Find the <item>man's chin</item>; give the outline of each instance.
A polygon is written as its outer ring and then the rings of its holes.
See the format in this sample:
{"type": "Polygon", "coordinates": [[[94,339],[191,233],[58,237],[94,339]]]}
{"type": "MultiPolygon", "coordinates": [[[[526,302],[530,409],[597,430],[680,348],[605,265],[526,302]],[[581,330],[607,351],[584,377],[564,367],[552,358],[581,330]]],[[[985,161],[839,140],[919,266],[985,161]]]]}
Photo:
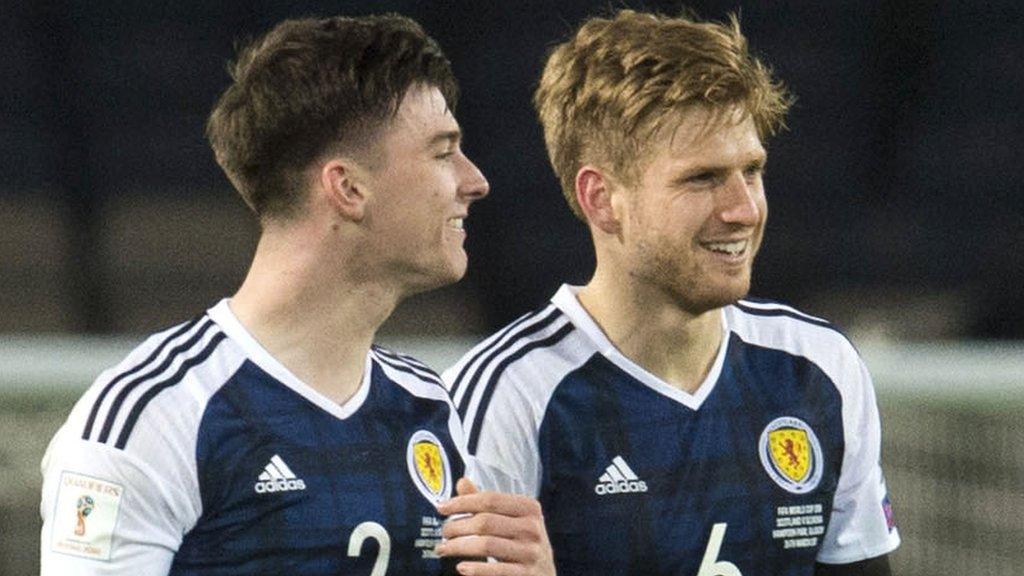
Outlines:
{"type": "Polygon", "coordinates": [[[749,295],[750,287],[750,283],[746,282],[742,286],[736,287],[730,290],[723,290],[718,299],[716,308],[720,308],[725,306],[732,305],[749,295]]]}
{"type": "Polygon", "coordinates": [[[461,256],[453,260],[449,260],[443,276],[440,280],[442,286],[444,286],[458,282],[465,277],[468,265],[468,259],[466,253],[462,252],[461,256]]]}
{"type": "Polygon", "coordinates": [[[448,262],[447,264],[434,269],[422,271],[413,281],[409,283],[406,294],[411,295],[420,293],[445,287],[460,281],[465,275],[466,271],[466,263],[463,259],[461,262],[448,262]]]}
{"type": "Polygon", "coordinates": [[[684,308],[693,315],[698,315],[734,304],[748,295],[750,286],[748,281],[741,285],[723,286],[712,288],[697,294],[680,295],[684,308]]]}

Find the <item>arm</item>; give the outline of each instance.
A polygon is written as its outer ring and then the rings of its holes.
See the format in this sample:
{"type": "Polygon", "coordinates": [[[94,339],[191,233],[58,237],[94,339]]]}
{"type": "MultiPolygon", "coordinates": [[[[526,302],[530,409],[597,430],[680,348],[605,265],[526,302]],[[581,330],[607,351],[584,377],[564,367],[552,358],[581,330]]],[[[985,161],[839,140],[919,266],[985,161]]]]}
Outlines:
{"type": "Polygon", "coordinates": [[[72,574],[87,576],[137,575],[167,575],[185,529],[184,525],[194,506],[183,501],[176,487],[160,478],[148,464],[123,451],[104,444],[82,440],[72,433],[81,430],[64,427],[54,439],[43,461],[44,479],[41,508],[43,522],[40,547],[42,576],[72,574]]]}
{"type": "Polygon", "coordinates": [[[539,503],[533,498],[496,492],[479,492],[469,479],[462,478],[457,484],[458,496],[438,506],[439,512],[446,515],[465,514],[470,516],[450,520],[444,525],[443,534],[447,540],[438,546],[437,553],[443,557],[481,558],[488,557],[497,560],[493,562],[466,560],[458,564],[459,574],[477,576],[524,575],[555,576],[553,555],[546,531],[539,503]]]}
{"type": "Polygon", "coordinates": [[[884,476],[880,465],[881,425],[872,382],[866,367],[852,349],[847,355],[847,361],[842,376],[837,379],[843,403],[842,413],[845,445],[845,450],[838,487],[833,501],[831,518],[817,559],[822,565],[856,566],[884,556],[898,547],[900,539],[893,517],[884,476]]]}
{"type": "Polygon", "coordinates": [[[891,576],[891,572],[887,554],[881,556],[850,564],[835,565],[816,563],[814,575],[817,576],[891,576]]]}

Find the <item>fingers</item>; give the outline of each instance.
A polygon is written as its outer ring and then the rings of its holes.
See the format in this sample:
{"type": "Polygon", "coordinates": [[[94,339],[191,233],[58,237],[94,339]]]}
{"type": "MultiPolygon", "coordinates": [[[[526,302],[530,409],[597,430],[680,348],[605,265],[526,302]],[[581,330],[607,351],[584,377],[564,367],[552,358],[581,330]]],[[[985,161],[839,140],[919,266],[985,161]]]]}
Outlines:
{"type": "Polygon", "coordinates": [[[541,546],[537,543],[527,543],[505,538],[490,536],[478,536],[474,537],[464,537],[445,541],[438,545],[436,552],[442,556],[454,558],[493,558],[500,563],[527,565],[534,563],[536,559],[543,556],[541,546]]]}
{"type": "MultiPolygon", "coordinates": [[[[547,572],[539,572],[523,566],[503,563],[493,563],[470,561],[462,561],[455,566],[459,574],[466,576],[529,576],[535,574],[550,574],[547,572]]],[[[549,573],[554,576],[554,571],[549,573]]]]}
{"type": "Polygon", "coordinates": [[[459,495],[465,495],[478,493],[480,491],[473,482],[468,477],[461,477],[456,484],[456,493],[459,495]]]}
{"type": "Polygon", "coordinates": [[[442,556],[460,558],[492,558],[498,562],[462,561],[456,567],[460,574],[485,576],[492,575],[522,576],[529,575],[554,575],[553,559],[539,503],[535,499],[524,496],[493,492],[481,492],[468,478],[461,478],[456,485],[457,496],[437,506],[439,513],[450,516],[442,530],[445,541],[438,546],[437,551],[442,556]]]}
{"type": "Polygon", "coordinates": [[[480,513],[469,516],[449,519],[445,524],[442,530],[443,537],[447,539],[455,539],[463,536],[478,535],[486,535],[530,541],[540,540],[544,530],[543,522],[541,516],[529,517],[512,517],[491,513],[480,513]]]}
{"type": "Polygon", "coordinates": [[[474,492],[459,492],[459,495],[437,506],[438,511],[444,515],[448,515],[468,513],[473,514],[488,512],[514,517],[535,516],[541,516],[540,504],[534,499],[525,496],[491,492],[476,492],[472,483],[464,479],[460,479],[458,486],[471,486],[474,492]]]}

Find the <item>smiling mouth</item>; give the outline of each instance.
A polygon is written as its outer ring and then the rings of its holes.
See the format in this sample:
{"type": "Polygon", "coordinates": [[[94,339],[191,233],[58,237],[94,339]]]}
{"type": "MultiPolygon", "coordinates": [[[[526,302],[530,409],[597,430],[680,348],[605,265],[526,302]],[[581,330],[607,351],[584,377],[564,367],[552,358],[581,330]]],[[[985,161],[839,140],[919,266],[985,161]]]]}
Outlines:
{"type": "Polygon", "coordinates": [[[460,230],[464,230],[464,217],[449,218],[446,223],[447,227],[454,229],[460,230]]]}
{"type": "Polygon", "coordinates": [[[748,239],[729,242],[707,242],[699,244],[704,248],[710,251],[733,257],[743,256],[747,252],[750,242],[748,239]]]}

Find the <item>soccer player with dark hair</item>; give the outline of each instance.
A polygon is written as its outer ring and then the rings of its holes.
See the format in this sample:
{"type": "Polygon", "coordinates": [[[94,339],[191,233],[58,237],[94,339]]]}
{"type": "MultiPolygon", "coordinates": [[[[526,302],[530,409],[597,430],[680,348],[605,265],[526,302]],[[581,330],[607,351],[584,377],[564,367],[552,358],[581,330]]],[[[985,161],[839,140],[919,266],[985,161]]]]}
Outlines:
{"type": "Polygon", "coordinates": [[[536,496],[542,504],[559,575],[729,576],[884,575],[890,572],[886,555],[899,545],[880,464],[880,423],[871,379],[855,348],[832,324],[779,303],[747,298],[753,261],[762,240],[767,210],[763,180],[766,139],[780,128],[791,98],[763,64],[750,55],[736,19],[725,25],[624,10],[608,18],[591,18],[549,55],[535,98],[551,161],[572,211],[589,226],[598,260],[592,279],[583,287],[563,286],[546,307],[526,315],[478,345],[443,375],[466,428],[468,446],[488,487],[536,496]]]}
{"type": "Polygon", "coordinates": [[[471,204],[488,194],[486,179],[460,149],[460,128],[454,117],[457,85],[440,47],[412,20],[394,15],[285,21],[242,51],[232,70],[233,81],[214,108],[206,129],[218,162],[259,219],[262,232],[249,273],[237,293],[192,320],[151,336],[118,365],[100,375],[74,408],[44,456],[42,572],[47,575],[155,574],[434,575],[456,568],[462,574],[553,574],[551,555],[537,501],[523,496],[478,491],[464,476],[474,474],[458,419],[438,376],[415,359],[372,345],[376,330],[405,296],[457,281],[466,269],[464,222],[471,204]],[[474,514],[448,523],[476,536],[442,541],[443,513],[454,511],[474,514]],[[444,567],[438,555],[457,558],[492,557],[496,562],[465,561],[444,567]]]}

